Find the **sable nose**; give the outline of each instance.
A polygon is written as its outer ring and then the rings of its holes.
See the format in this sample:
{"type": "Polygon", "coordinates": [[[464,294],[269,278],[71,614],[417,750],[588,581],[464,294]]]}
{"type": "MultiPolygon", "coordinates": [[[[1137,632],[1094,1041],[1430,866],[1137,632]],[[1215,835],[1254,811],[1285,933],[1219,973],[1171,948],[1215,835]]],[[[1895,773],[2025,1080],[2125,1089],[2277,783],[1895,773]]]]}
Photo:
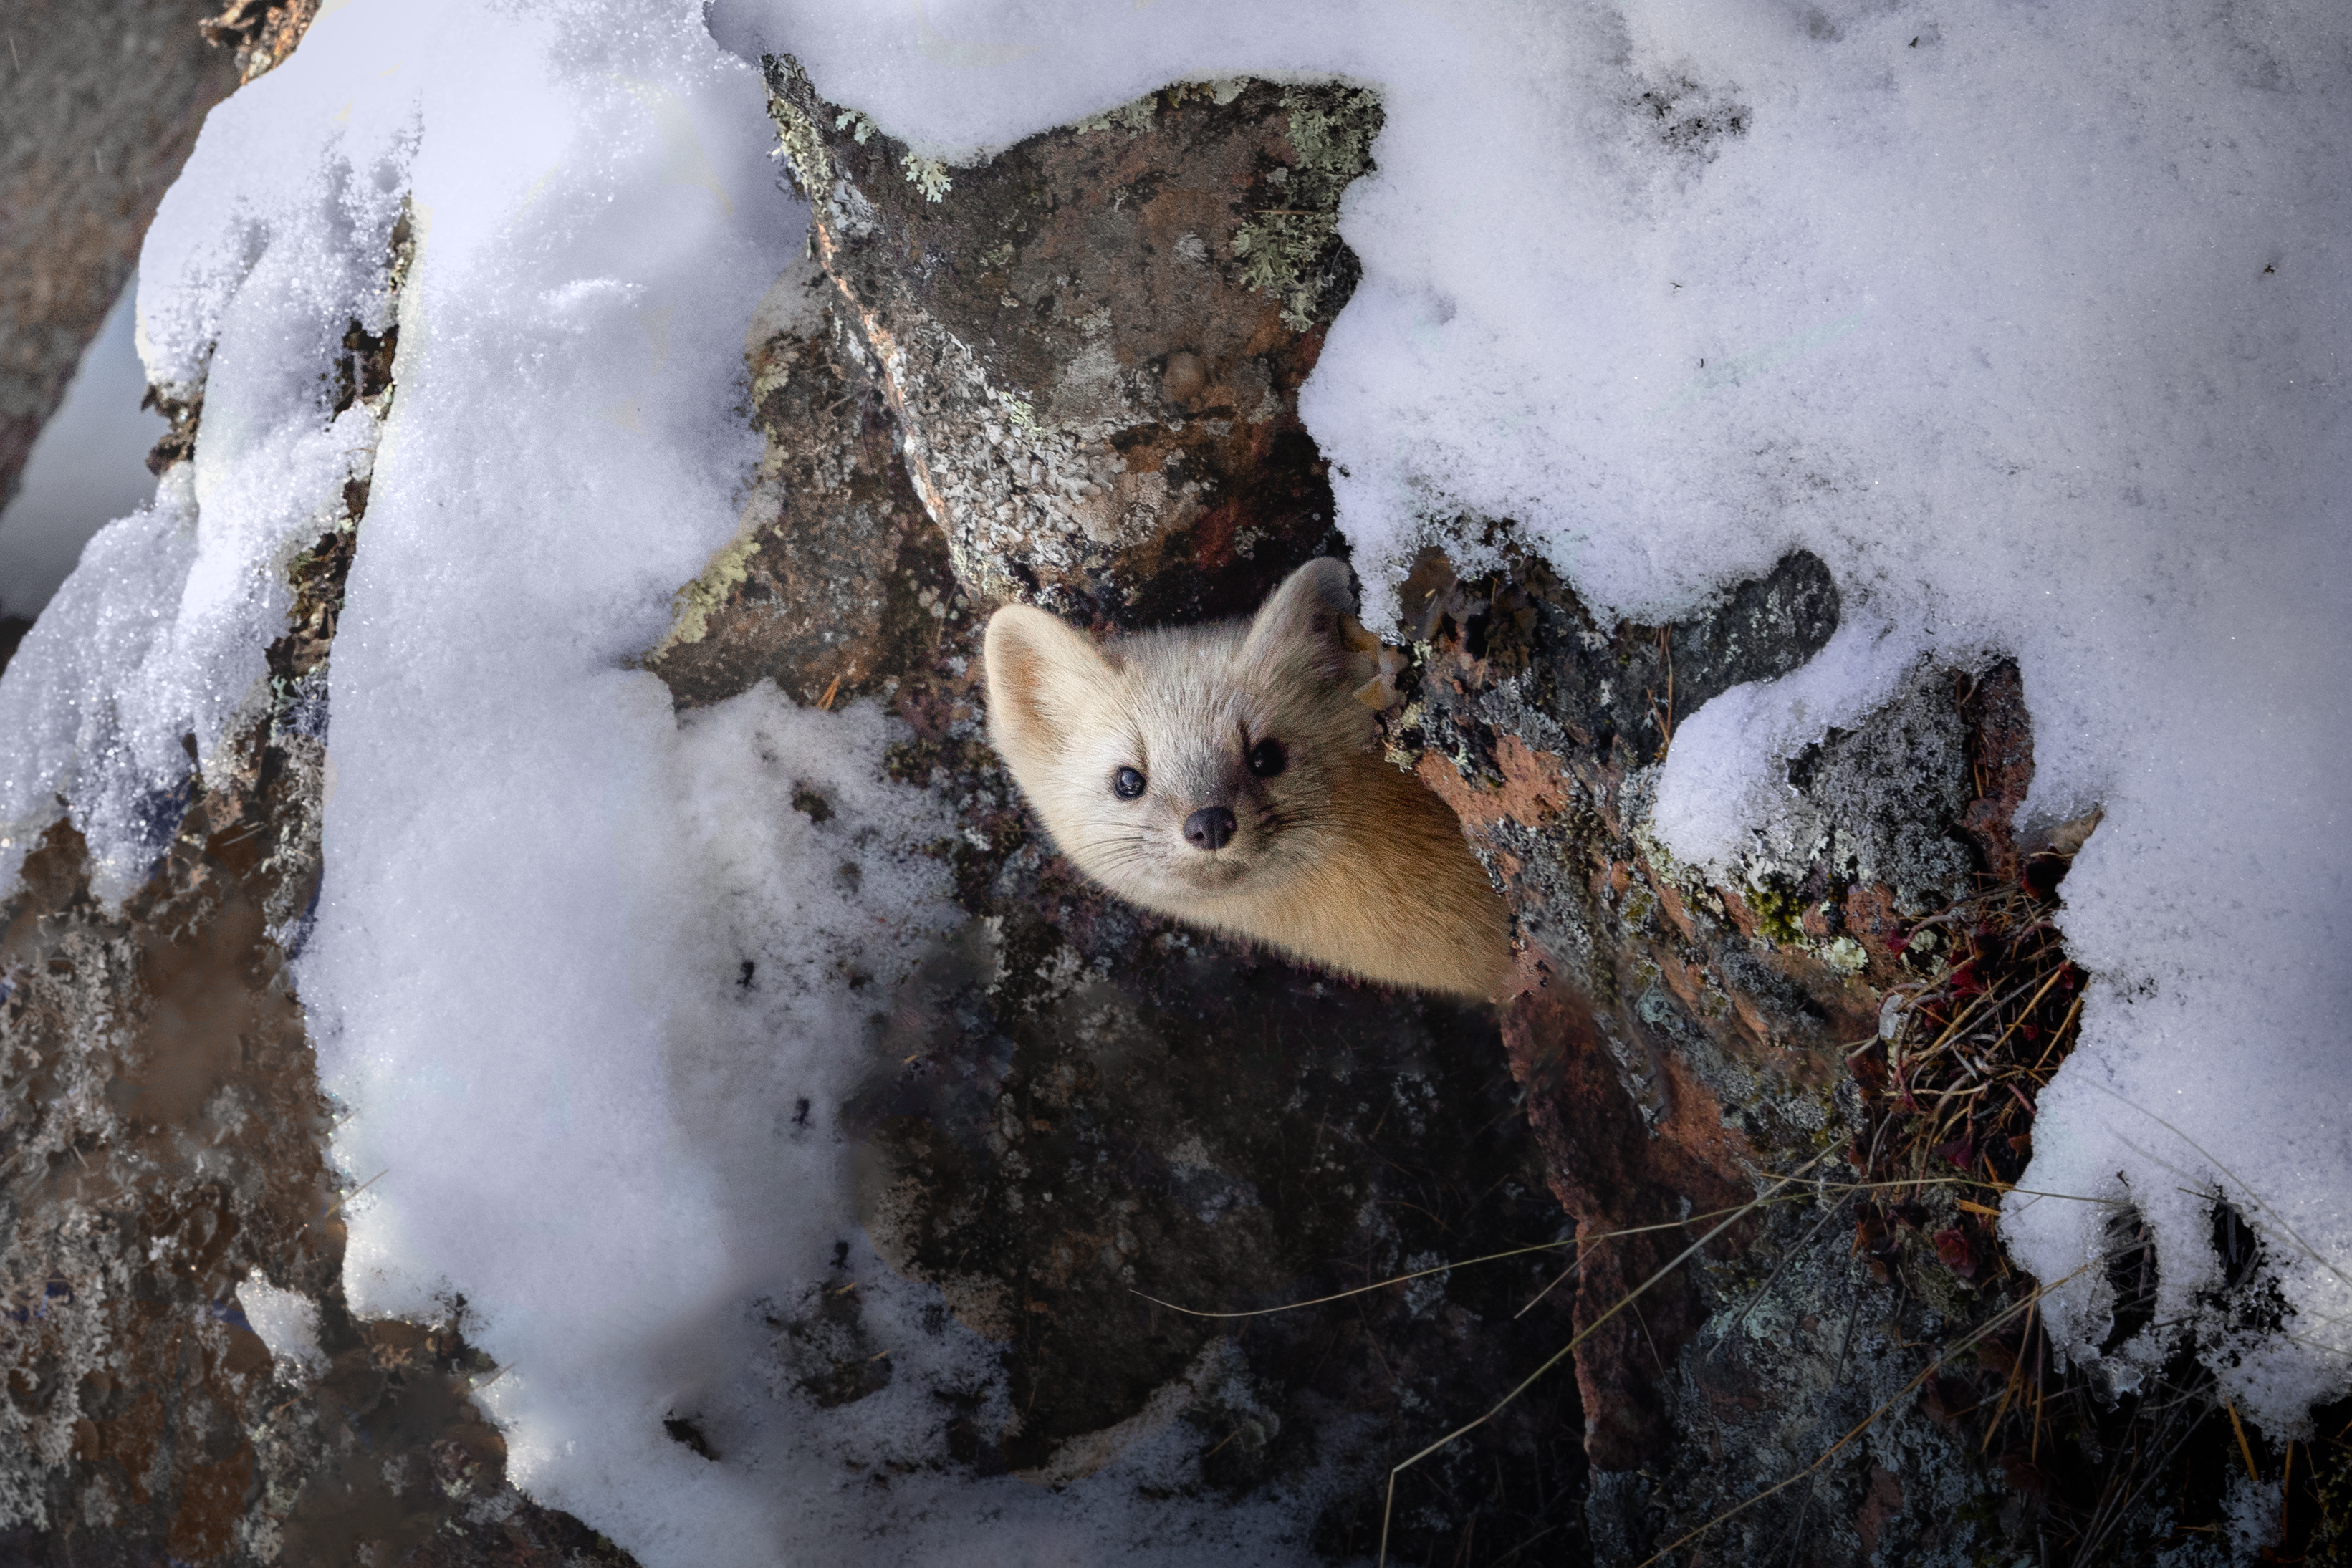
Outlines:
{"type": "Polygon", "coordinates": [[[1222,806],[1212,806],[1196,810],[1185,821],[1183,831],[1186,841],[1196,849],[1210,851],[1220,849],[1230,841],[1235,831],[1236,821],[1233,811],[1222,806]]]}

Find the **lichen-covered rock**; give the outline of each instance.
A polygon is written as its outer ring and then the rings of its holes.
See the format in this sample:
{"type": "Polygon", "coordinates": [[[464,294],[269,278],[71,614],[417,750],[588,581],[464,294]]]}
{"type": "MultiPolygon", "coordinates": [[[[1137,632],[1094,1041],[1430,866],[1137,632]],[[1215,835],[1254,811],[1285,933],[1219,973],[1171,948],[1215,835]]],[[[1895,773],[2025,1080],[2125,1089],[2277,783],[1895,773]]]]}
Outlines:
{"type": "MultiPolygon", "coordinates": [[[[1433,554],[1403,585],[1404,619],[1422,650],[1417,688],[1392,719],[1393,745],[1461,814],[1513,899],[1537,985],[1511,1006],[1504,1029],[1556,1194],[1589,1234],[1657,1225],[1691,1212],[1736,1207],[1776,1154],[1810,1146],[1832,1128],[1835,1049],[1875,1014],[1835,966],[1753,941],[1759,922],[1739,898],[1681,876],[1643,832],[1657,758],[1670,740],[1673,714],[1742,681],[1782,674],[1819,650],[1836,628],[1837,593],[1817,560],[1794,556],[1767,579],[1739,586],[1712,613],[1670,627],[1603,626],[1538,561],[1465,582],[1433,554]]],[[[1696,1238],[1664,1229],[1614,1243],[1579,1280],[1579,1329],[1599,1325],[1577,1350],[1592,1460],[1602,1469],[1622,1470],[1663,1455],[1672,1444],[1669,1358],[1703,1316],[1694,1272],[1685,1270],[1643,1295],[1640,1315],[1603,1316],[1696,1238]]]]}
{"type": "MultiPolygon", "coordinates": [[[[503,1482],[501,1439],[466,1402],[469,1385],[493,1370],[466,1347],[458,1323],[357,1322],[342,1306],[341,1203],[322,1155],[332,1112],[323,1099],[284,959],[320,871],[316,827],[323,758],[298,674],[289,704],[242,741],[195,795],[153,879],[117,915],[94,904],[78,834],[61,823],[28,862],[24,888],[0,909],[0,1353],[7,1385],[0,1422],[0,1555],[26,1563],[155,1561],[253,1564],[346,1561],[362,1548],[408,1562],[484,1563],[489,1551],[597,1549],[593,1561],[625,1562],[575,1522],[531,1506],[503,1482]],[[239,1305],[256,1282],[318,1304],[318,1361],[276,1360],[239,1305]]],[[[308,584],[340,597],[339,570],[308,584]]],[[[297,636],[274,652],[299,664],[297,636]]]]}
{"type": "Polygon", "coordinates": [[[1319,460],[1297,415],[1296,396],[1352,285],[1352,265],[1335,237],[1338,196],[1368,162],[1380,110],[1361,89],[1233,83],[1181,85],[1087,121],[1033,138],[975,168],[949,171],[914,154],[856,114],[823,101],[789,60],[771,62],[772,108],[795,178],[815,206],[812,247],[838,292],[904,439],[907,475],[945,536],[958,579],[988,601],[1021,597],[1120,626],[1251,609],[1267,580],[1336,538],[1319,460]]]}
{"type": "Polygon", "coordinates": [[[198,24],[198,33],[208,42],[233,49],[240,80],[249,82],[275,67],[291,52],[320,9],[321,0],[230,0],[224,9],[198,24]]]}
{"type": "MultiPolygon", "coordinates": [[[[1033,848],[1008,866],[998,923],[976,925],[906,988],[851,1120],[865,1132],[860,1206],[877,1248],[901,1271],[941,1285],[949,1311],[1005,1348],[1015,1422],[983,1444],[994,1462],[1045,1481],[1075,1479],[1223,1388],[1226,1419],[1195,1414],[1208,1478],[1227,1489],[1295,1478],[1318,1458],[1377,1470],[1380,1449],[1336,1413],[1371,1414],[1402,1436],[1426,1420],[1468,1420],[1562,1333],[1565,1301],[1512,1319],[1561,1266],[1549,1254],[1447,1273],[1454,1237],[1475,1233],[1538,1243],[1558,1232],[1487,1023],[1456,1006],[1302,979],[1288,966],[1217,950],[1064,886],[1022,887],[1046,866],[1033,848]],[[1251,1318],[1246,1328],[1179,1311],[1253,1311],[1423,1269],[1438,1272],[1349,1304],[1251,1318]],[[1055,894],[1059,923],[1025,912],[1055,894]]],[[[1463,1457],[1474,1471],[1506,1462],[1520,1485],[1572,1486],[1574,1476],[1523,1441],[1479,1444],[1463,1457]]],[[[1532,1407],[1556,1416],[1565,1386],[1532,1407]]]]}
{"type": "Polygon", "coordinates": [[[1832,730],[1787,763],[1794,802],[1785,815],[1761,827],[1761,858],[1809,870],[1818,862],[1840,882],[1892,887],[1897,914],[1916,918],[1946,906],[1967,893],[1975,861],[1952,830],[1971,800],[1966,729],[1953,695],[1951,673],[1923,665],[1858,731],[1832,730]]]}
{"type": "Polygon", "coordinates": [[[865,352],[843,319],[848,314],[822,274],[805,264],[784,274],[754,324],[749,355],[753,414],[766,444],[738,539],[680,597],[680,614],[671,634],[646,661],[685,706],[717,702],[766,677],[803,704],[830,706],[865,695],[894,696],[903,680],[934,675],[944,626],[964,620],[966,599],[954,586],[940,530],[913,495],[880,390],[859,362],[865,352]]]}

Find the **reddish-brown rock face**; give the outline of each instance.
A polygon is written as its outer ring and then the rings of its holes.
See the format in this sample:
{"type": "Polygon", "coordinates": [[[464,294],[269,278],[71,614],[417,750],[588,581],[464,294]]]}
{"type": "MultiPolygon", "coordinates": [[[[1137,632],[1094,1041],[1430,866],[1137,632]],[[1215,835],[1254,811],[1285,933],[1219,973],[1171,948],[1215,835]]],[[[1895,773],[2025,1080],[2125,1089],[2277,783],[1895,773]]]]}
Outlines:
{"type": "MultiPolygon", "coordinates": [[[[1647,787],[1675,716],[1739,681],[1784,674],[1818,650],[1836,626],[1837,593],[1816,561],[1795,557],[1768,579],[1741,586],[1711,615],[1672,627],[1601,627],[1538,562],[1465,583],[1432,554],[1402,588],[1408,627],[1425,651],[1417,694],[1392,720],[1392,742],[1457,810],[1511,895],[1525,936],[1524,990],[1507,1008],[1503,1035],[1545,1157],[1548,1181],[1591,1245],[1574,1289],[1588,1452],[1601,1469],[1625,1470],[1664,1457],[1674,1445],[1672,1360],[1706,1316],[1696,1268],[1643,1286],[1717,1221],[1669,1222],[1733,1209],[1753,1195],[1755,1175],[1823,1124],[1822,1100],[1839,1065],[1826,1049],[1874,1027],[1875,1005],[1858,984],[1801,952],[1757,951],[1757,917],[1738,894],[1660,873],[1638,828],[1647,787]]],[[[1727,1238],[1718,1257],[1754,1234],[1751,1224],[1727,1238]]]]}

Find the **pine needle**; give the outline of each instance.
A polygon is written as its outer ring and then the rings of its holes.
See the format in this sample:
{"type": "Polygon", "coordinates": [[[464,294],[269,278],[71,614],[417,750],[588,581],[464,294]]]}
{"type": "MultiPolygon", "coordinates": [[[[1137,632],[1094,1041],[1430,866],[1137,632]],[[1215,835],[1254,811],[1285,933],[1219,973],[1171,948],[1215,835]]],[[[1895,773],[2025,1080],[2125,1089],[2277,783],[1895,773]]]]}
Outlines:
{"type": "Polygon", "coordinates": [[[2224,1408],[2228,1415],[2251,1480],[2257,1487],[2261,1485],[2259,1473],[2243,1427],[2231,1401],[2224,1399],[2224,1408]]]}

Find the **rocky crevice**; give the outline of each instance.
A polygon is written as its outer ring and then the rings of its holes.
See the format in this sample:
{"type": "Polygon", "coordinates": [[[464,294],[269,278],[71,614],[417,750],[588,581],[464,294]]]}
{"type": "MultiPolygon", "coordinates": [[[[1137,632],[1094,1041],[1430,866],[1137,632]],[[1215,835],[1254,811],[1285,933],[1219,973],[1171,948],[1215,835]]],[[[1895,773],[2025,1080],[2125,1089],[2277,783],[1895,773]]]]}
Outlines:
{"type": "MultiPolygon", "coordinates": [[[[2000,1262],[1988,1203],[2023,1164],[2034,1093],[2070,1045],[2079,973],[2000,1024],[2035,1035],[2034,1061],[1983,1126],[1955,1139],[1873,1065],[1891,1009],[2051,961],[2053,892],[2088,822],[2052,843],[2017,844],[2007,825],[2031,779],[2031,727],[2014,667],[1917,669],[1893,702],[1790,761],[1793,805],[1729,886],[1671,859],[1648,830],[1659,766],[1679,719],[1732,686],[1795,670],[1837,629],[1838,590],[1822,562],[1799,555],[1671,626],[1603,623],[1500,520],[1454,522],[1507,565],[1475,578],[1426,553],[1395,606],[1411,642],[1386,722],[1391,754],[1454,806],[1515,910],[1527,988],[1493,1025],[1417,1004],[1421,1025],[1337,1026],[1363,993],[1111,904],[1052,857],[985,747],[974,664],[976,626],[994,604],[1021,598],[1106,630],[1244,612],[1301,558],[1342,548],[1295,399],[1349,267],[1318,251],[1329,292],[1286,293],[1252,265],[1267,214],[1341,121],[1378,125],[1351,89],[1185,83],[962,170],[932,167],[775,60],[771,107],[797,182],[811,199],[832,377],[894,430],[912,497],[936,528],[926,601],[942,608],[914,640],[877,624],[863,655],[911,728],[892,770],[951,800],[969,831],[948,852],[985,935],[934,959],[900,998],[875,1079],[857,1103],[868,1229],[895,1268],[940,1287],[947,1309],[999,1343],[1024,1416],[1003,1432],[968,1431],[961,1461],[1064,1479],[1171,1409],[1223,1410],[1193,1332],[1157,1321],[1120,1327],[1125,1291],[1247,1302],[1316,1293],[1342,1257],[1395,1269],[1477,1254],[1496,1228],[1422,1254],[1318,1215],[1317,1189],[1247,1151],[1309,1104],[1330,1170],[1385,1159],[1394,1124],[1332,1113],[1339,1082],[1410,1080],[1433,1050],[1488,1061],[1509,1076],[1443,1082],[1475,1103],[1503,1104],[1576,1259],[1543,1298],[1568,1320],[1528,1343],[1469,1268],[1442,1276],[1461,1328],[1430,1406],[1409,1370],[1308,1393],[1264,1345],[1329,1329],[1255,1318],[1223,1362],[1246,1373],[1268,1458],[1203,1447],[1202,1485],[1265,1485],[1311,1450],[1367,1481],[1382,1469],[1381,1447],[1337,1437],[1349,1416],[1381,1411],[1392,1464],[1575,1341],[1573,1370],[1509,1407],[1518,1437],[1483,1432],[1431,1461],[1435,1472],[1498,1440],[1517,1463],[1570,1434],[1583,1452],[1526,1473],[1582,1474],[1573,1515],[1507,1513],[1505,1485],[1422,1510],[1405,1556],[1498,1559],[1543,1532],[1569,1560],[1634,1561],[1688,1534],[1684,1550],[1794,1550],[1799,1563],[1992,1551],[2080,1526],[2003,1457],[2017,1424],[1959,1396],[2029,1362],[2043,1399],[2064,1382],[2015,1317],[2031,1291],[2000,1262]],[[1252,1082],[1248,1040],[1278,1017],[1283,1074],[1230,1114],[1184,1093],[1197,1061],[1252,1082]],[[1933,1148],[1967,1153],[1965,1203],[1928,1168],[1933,1148]],[[1908,1179],[1932,1201],[1859,1199],[1853,1183],[1908,1179]],[[1868,1445],[1839,1447],[1840,1426],[1873,1413],[1868,1445]],[[1801,1489],[1740,1505],[1821,1458],[1801,1489]],[[1692,1256],[1717,1215],[1748,1207],[1692,1256]]],[[[1427,1282],[1391,1285],[1355,1333],[1383,1366],[1427,1365],[1399,1303],[1427,1282]]],[[[1318,1542],[1360,1549],[1369,1489],[1327,1511],[1318,1542]]],[[[1478,1156],[1413,1146],[1474,1186],[1478,1156]]],[[[780,637],[766,659],[782,673],[806,651],[780,637]]],[[[2064,1436],[2077,1456],[2097,1449],[2095,1421],[2064,1436]]],[[[2154,1539],[2144,1517],[2099,1548],[2154,1539]]],[[[751,624],[750,606],[730,601],[712,624],[751,624]]]]}
{"type": "MultiPolygon", "coordinates": [[[[1265,85],[1171,92],[1011,151],[1011,173],[959,171],[936,198],[905,175],[907,154],[778,68],[779,116],[799,172],[865,168],[895,184],[870,198],[840,176],[819,216],[814,270],[787,276],[806,298],[751,355],[770,474],[789,477],[747,509],[746,534],[682,598],[681,632],[648,659],[684,706],[718,700],[768,676],[805,702],[880,695],[909,727],[891,770],[952,800],[967,831],[943,846],[974,924],[926,963],[898,998],[845,1122],[859,1138],[860,1213],[890,1264],[940,1289],[942,1309],[998,1344],[1014,1420],[992,1428],[974,1411],[954,1426],[950,1461],[1051,1485],[1078,1479],[1177,1421],[1190,1431],[1206,1498],[1336,1475],[1349,1483],[1307,1528],[1326,1552],[1346,1556],[1378,1546],[1386,1457],[1472,1418],[1507,1392],[1563,1328],[1565,1296],[1515,1318],[1555,1274],[1561,1218],[1546,1194],[1492,1020],[1476,1011],[1335,983],[1123,906],[1077,879],[1048,852],[985,741],[976,652],[985,610],[1016,584],[1109,626],[1247,610],[1296,563],[1330,544],[1328,492],[1294,404],[1323,324],[1294,328],[1229,254],[1250,209],[1220,186],[1298,158],[1284,92],[1265,85]],[[1034,271],[1041,305],[1007,343],[992,324],[1011,309],[944,266],[899,274],[882,225],[902,220],[933,249],[981,234],[1014,293],[1034,271]],[[942,437],[1010,398],[1036,412],[1023,442],[1056,443],[1118,479],[1091,498],[1019,468],[1013,423],[942,437]],[[821,553],[845,603],[822,627],[777,604],[770,589],[821,553]],[[1027,524],[1002,536],[931,480],[952,472],[999,486],[1027,524]],[[1164,158],[1166,135],[1210,161],[1135,195],[1116,159],[1164,158]],[[1324,1308],[1218,1321],[1195,1312],[1255,1312],[1423,1270],[1423,1280],[1324,1308]],[[919,339],[980,368],[944,394],[896,346],[919,339]],[[1448,1273],[1469,1238],[1498,1235],[1544,1251],[1448,1273]],[[1092,352],[1091,382],[1072,390],[1068,357],[1092,352]]],[[[1404,1482],[1394,1544],[1426,1552],[1467,1510],[1500,1536],[1581,1531],[1575,1384],[1559,1379],[1404,1482]]],[[[852,1306],[775,1312],[778,1359],[821,1409],[878,1388],[852,1306]]]]}

